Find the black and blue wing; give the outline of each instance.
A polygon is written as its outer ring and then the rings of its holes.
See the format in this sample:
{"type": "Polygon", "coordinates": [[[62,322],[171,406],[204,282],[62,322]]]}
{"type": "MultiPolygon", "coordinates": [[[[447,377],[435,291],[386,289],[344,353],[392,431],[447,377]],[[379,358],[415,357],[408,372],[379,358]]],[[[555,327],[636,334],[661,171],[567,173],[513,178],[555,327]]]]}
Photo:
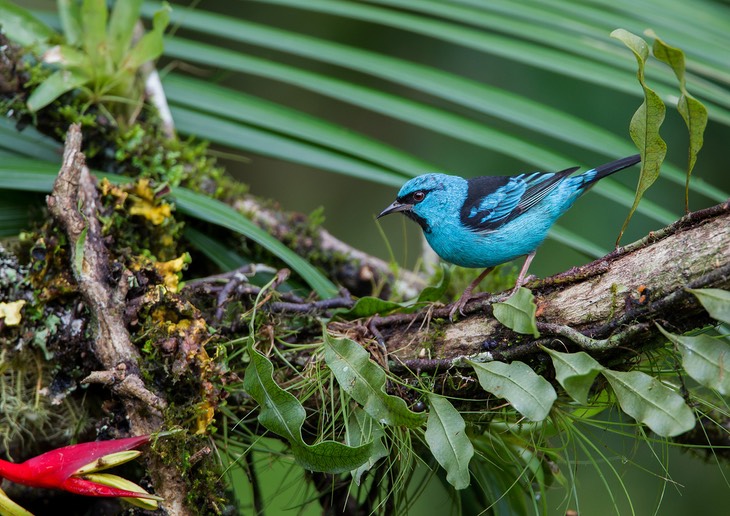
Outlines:
{"type": "Polygon", "coordinates": [[[461,223],[473,231],[483,232],[492,231],[521,215],[537,204],[543,199],[566,177],[579,168],[575,167],[555,173],[534,173],[515,176],[487,176],[468,179],[467,197],[460,213],[461,223]]]}

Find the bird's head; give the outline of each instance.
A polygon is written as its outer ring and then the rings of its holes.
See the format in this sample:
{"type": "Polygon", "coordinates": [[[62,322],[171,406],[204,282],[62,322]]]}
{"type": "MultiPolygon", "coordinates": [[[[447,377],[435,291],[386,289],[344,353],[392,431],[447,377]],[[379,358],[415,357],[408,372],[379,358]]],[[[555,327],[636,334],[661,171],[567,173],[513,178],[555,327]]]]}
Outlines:
{"type": "Polygon", "coordinates": [[[399,192],[396,200],[379,214],[377,218],[393,213],[400,212],[418,223],[427,234],[432,230],[432,226],[440,220],[451,215],[452,208],[458,211],[466,191],[466,181],[460,177],[441,174],[426,174],[414,178],[405,183],[399,192]]]}

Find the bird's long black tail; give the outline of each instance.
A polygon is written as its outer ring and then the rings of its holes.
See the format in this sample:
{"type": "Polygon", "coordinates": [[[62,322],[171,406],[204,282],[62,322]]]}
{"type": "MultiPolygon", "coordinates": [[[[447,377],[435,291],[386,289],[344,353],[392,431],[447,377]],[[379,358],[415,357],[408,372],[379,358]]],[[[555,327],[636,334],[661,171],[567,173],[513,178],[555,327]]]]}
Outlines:
{"type": "Polygon", "coordinates": [[[607,176],[641,162],[641,158],[639,154],[634,155],[617,160],[611,162],[594,168],[595,175],[588,180],[585,184],[586,188],[588,188],[601,179],[607,176]]]}

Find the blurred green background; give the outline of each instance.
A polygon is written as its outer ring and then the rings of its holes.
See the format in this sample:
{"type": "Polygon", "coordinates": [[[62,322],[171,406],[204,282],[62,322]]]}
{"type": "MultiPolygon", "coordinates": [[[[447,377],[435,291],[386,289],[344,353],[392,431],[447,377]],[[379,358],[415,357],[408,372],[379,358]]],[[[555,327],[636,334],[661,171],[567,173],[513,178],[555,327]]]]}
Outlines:
{"type": "MultiPolygon", "coordinates": [[[[339,127],[344,134],[367,136],[430,164],[423,172],[440,171],[464,176],[497,175],[601,164],[626,155],[589,132],[592,125],[629,144],[628,122],[641,101],[633,54],[608,35],[619,26],[638,34],[651,27],[670,44],[684,49],[693,68],[687,87],[692,92],[701,85],[714,92],[704,146],[694,171],[695,185],[705,182],[725,192],[730,191],[726,162],[730,135],[730,9],[726,2],[701,0],[666,2],[650,0],[507,2],[452,1],[366,2],[300,0],[296,2],[203,0],[171,4],[221,15],[220,20],[241,21],[303,35],[334,45],[342,45],[438,70],[569,115],[586,126],[586,133],[564,138],[565,128],[546,120],[542,127],[527,127],[517,116],[511,121],[382,77],[381,70],[354,69],[329,62],[326,54],[305,57],[277,46],[286,38],[273,35],[258,42],[247,41],[247,28],[242,25],[237,34],[226,33],[223,23],[208,22],[203,29],[188,24],[194,16],[174,9],[173,24],[175,36],[383,92],[453,115],[535,146],[535,153],[509,145],[449,136],[441,126],[412,124],[382,112],[317,93],[307,84],[287,83],[209,63],[205,53],[169,52],[159,65],[164,83],[172,76],[193,77],[272,102],[339,127]],[[440,23],[439,29],[417,32],[353,15],[357,12],[385,12],[387,17],[440,23]],[[504,42],[523,58],[511,58],[486,44],[481,50],[453,41],[474,34],[504,42]],[[610,63],[607,67],[623,79],[622,87],[596,76],[588,64],[610,63]],[[551,61],[539,52],[546,49],[581,58],[575,61],[551,61]],[[537,155],[541,148],[566,158],[553,164],[537,155]],[[457,21],[448,17],[462,12],[475,14],[457,21]],[[527,15],[544,11],[544,17],[527,15]]],[[[350,176],[299,162],[296,151],[286,151],[286,144],[301,145],[368,163],[368,158],[290,133],[285,124],[275,129],[253,120],[236,121],[238,108],[230,107],[228,97],[218,99],[218,120],[233,122],[223,132],[186,119],[177,129],[218,142],[212,147],[230,173],[251,186],[251,193],[277,201],[283,210],[305,212],[324,207],[325,228],[344,241],[367,252],[411,268],[422,253],[420,228],[403,218],[382,221],[387,246],[373,217],[396,197],[399,181],[381,182],[350,176]],[[256,134],[274,138],[273,142],[257,144],[256,134]]],[[[597,442],[628,488],[633,509],[615,481],[609,479],[616,501],[612,502],[596,471],[587,463],[576,462],[581,515],[640,514],[685,515],[693,511],[722,514],[729,496],[728,467],[675,450],[651,449],[634,439],[596,432],[597,442]]],[[[561,226],[600,249],[611,250],[629,208],[613,199],[590,191],[560,222],[561,226]]],[[[591,260],[575,239],[567,242],[547,241],[538,253],[530,271],[542,277],[591,260]]],[[[264,484],[276,508],[268,514],[291,514],[307,496],[300,470],[288,477],[276,470],[264,484]]],[[[682,170],[686,165],[687,131],[677,111],[669,104],[662,134],[668,145],[667,161],[682,170]]],[[[676,219],[684,212],[684,185],[661,178],[645,197],[676,219]]],[[[452,504],[436,479],[412,509],[414,514],[449,513],[452,504]]],[[[621,243],[629,243],[664,225],[650,212],[635,215],[621,243]]],[[[672,73],[654,59],[648,71],[649,86],[673,84],[672,73]]],[[[182,108],[209,115],[213,110],[195,106],[195,95],[170,98],[176,119],[182,108]]],[[[690,195],[690,209],[697,210],[717,203],[723,196],[709,197],[695,191],[690,195]]],[[[639,171],[635,167],[612,177],[633,192],[639,171]]],[[[563,513],[565,490],[556,487],[548,504],[557,514],[563,513]]],[[[53,1],[22,2],[40,10],[53,10],[53,1]]],[[[665,102],[676,102],[677,88],[661,90],[665,102]]],[[[153,12],[159,4],[150,2],[147,13],[153,12]]],[[[304,514],[319,513],[311,506],[304,514]]],[[[301,116],[290,111],[292,121],[301,116]]]]}

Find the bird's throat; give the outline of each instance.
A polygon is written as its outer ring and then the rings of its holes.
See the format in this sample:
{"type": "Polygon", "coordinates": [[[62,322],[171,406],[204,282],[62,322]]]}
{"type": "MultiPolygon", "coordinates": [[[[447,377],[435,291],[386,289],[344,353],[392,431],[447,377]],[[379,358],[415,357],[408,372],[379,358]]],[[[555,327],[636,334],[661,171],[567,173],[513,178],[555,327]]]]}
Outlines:
{"type": "Polygon", "coordinates": [[[422,229],[426,233],[431,233],[431,228],[426,219],[418,215],[410,210],[401,212],[406,216],[417,223],[422,229]]]}

